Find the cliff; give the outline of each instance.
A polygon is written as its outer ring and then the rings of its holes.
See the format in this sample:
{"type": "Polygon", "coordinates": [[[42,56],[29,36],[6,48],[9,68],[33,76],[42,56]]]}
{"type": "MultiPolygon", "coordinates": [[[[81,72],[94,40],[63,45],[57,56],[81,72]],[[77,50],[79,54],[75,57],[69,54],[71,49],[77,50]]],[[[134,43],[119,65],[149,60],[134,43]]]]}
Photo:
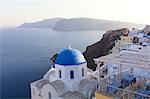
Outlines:
{"type": "Polygon", "coordinates": [[[107,30],[116,29],[124,27],[130,28],[137,27],[135,28],[141,27],[144,25],[138,24],[129,23],[116,21],[104,20],[98,19],[82,18],[73,18],[69,19],[61,18],[54,18],[52,19],[46,19],[36,22],[29,23],[25,23],[19,26],[19,28],[51,28],[56,31],[80,31],[97,30],[107,30]]]}
{"type": "Polygon", "coordinates": [[[135,27],[138,28],[144,25],[130,23],[115,21],[104,20],[98,19],[82,18],[72,18],[70,19],[62,19],[57,22],[53,28],[53,30],[58,31],[83,31],[87,30],[85,31],[90,30],[109,30],[116,29],[124,27],[131,28],[135,27]]]}
{"type": "MultiPolygon", "coordinates": [[[[101,40],[87,47],[85,52],[83,52],[83,54],[86,60],[87,60],[87,64],[88,68],[90,68],[94,70],[96,69],[96,64],[94,62],[93,58],[98,58],[98,57],[106,55],[110,53],[112,48],[114,47],[115,43],[124,32],[128,32],[129,31],[128,28],[122,28],[124,29],[115,30],[111,30],[106,32],[103,36],[101,40]]],[[[58,54],[55,54],[50,60],[54,66],[54,63],[56,59],[58,54]]]]}
{"type": "Polygon", "coordinates": [[[19,26],[19,28],[53,28],[57,21],[61,20],[61,18],[54,18],[52,19],[46,19],[36,22],[29,23],[25,23],[19,26]]]}
{"type": "Polygon", "coordinates": [[[93,44],[87,47],[86,51],[83,53],[84,57],[86,58],[88,67],[94,70],[96,69],[96,64],[94,62],[93,58],[97,58],[108,54],[110,53],[112,48],[114,47],[115,43],[124,32],[128,32],[129,30],[126,28],[122,28],[124,29],[115,30],[111,30],[106,32],[103,36],[101,40],[96,43],[93,44]]]}

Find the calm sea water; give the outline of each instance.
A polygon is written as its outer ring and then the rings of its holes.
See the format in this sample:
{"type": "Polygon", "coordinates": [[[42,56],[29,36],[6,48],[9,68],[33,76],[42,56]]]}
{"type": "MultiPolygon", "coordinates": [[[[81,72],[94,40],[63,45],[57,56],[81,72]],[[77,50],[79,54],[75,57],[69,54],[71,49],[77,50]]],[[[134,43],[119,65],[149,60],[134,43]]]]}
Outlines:
{"type": "Polygon", "coordinates": [[[85,51],[86,47],[87,46],[100,40],[104,32],[105,31],[92,31],[64,32],[59,32],[53,31],[50,29],[37,29],[29,28],[31,29],[9,28],[1,28],[0,31],[0,51],[1,49],[0,58],[0,75],[1,85],[1,97],[6,98],[12,99],[21,98],[30,98],[30,86],[29,84],[33,81],[40,79],[44,74],[50,67],[50,65],[49,60],[52,55],[58,52],[59,52],[70,45],[74,48],[78,49],[82,52],[85,51]]]}

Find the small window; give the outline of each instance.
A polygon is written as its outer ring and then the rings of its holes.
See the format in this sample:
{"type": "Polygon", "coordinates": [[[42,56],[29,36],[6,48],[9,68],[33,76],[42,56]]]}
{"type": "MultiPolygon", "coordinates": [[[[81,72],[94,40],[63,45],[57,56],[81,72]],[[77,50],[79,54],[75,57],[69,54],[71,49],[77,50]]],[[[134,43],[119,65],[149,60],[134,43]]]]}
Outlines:
{"type": "Polygon", "coordinates": [[[74,71],[70,71],[70,79],[74,79],[74,71]]]}
{"type": "Polygon", "coordinates": [[[48,95],[48,99],[51,99],[51,93],[49,91],[48,95]]]}
{"type": "Polygon", "coordinates": [[[59,78],[63,77],[61,75],[61,70],[59,70],[59,78]]]}
{"type": "Polygon", "coordinates": [[[82,67],[82,76],[84,76],[84,69],[82,67]]]}

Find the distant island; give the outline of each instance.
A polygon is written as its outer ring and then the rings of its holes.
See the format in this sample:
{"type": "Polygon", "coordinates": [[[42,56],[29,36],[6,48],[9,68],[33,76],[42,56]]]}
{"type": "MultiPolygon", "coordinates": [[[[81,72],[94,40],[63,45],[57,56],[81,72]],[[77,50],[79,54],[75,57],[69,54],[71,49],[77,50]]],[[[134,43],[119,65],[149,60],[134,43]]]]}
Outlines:
{"type": "MultiPolygon", "coordinates": [[[[121,35],[122,37],[123,33],[126,33],[130,31],[128,28],[120,28],[122,29],[112,30],[108,30],[104,33],[102,38],[97,42],[94,43],[94,44],[87,46],[85,51],[83,53],[84,56],[87,61],[87,64],[88,68],[93,69],[91,70],[96,70],[97,65],[96,65],[94,60],[92,59],[107,55],[111,53],[111,51],[115,45],[116,43],[120,38],[121,35]]],[[[145,27],[140,30],[141,31],[145,33],[146,35],[150,36],[150,25],[146,25],[145,27]]],[[[50,59],[51,64],[54,66],[55,61],[58,55],[58,53],[57,53],[53,55],[50,59]]]]}
{"type": "Polygon", "coordinates": [[[98,19],[84,18],[72,18],[68,19],[62,18],[54,18],[52,19],[45,19],[41,21],[30,23],[25,23],[19,26],[19,28],[51,28],[56,31],[81,31],[98,30],[108,30],[122,28],[124,27],[129,28],[139,28],[145,26],[141,24],[138,24],[124,22],[114,21],[98,19]]]}
{"type": "Polygon", "coordinates": [[[57,21],[61,20],[61,18],[55,18],[51,19],[45,19],[41,21],[30,23],[24,23],[21,25],[17,27],[21,28],[53,28],[57,21]]]}

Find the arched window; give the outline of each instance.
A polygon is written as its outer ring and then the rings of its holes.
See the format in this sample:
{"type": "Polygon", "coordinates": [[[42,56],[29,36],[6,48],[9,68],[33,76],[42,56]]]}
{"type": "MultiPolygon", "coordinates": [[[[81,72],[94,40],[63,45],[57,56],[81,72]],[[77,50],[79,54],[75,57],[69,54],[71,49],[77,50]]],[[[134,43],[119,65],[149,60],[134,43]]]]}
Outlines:
{"type": "Polygon", "coordinates": [[[49,91],[48,95],[48,99],[51,99],[51,93],[49,91]]]}
{"type": "Polygon", "coordinates": [[[74,79],[74,71],[70,71],[70,79],[74,79]]]}
{"type": "Polygon", "coordinates": [[[59,68],[59,78],[63,77],[61,75],[61,70],[59,68]]]}
{"type": "Polygon", "coordinates": [[[84,76],[84,68],[82,68],[82,76],[84,76]]]}

